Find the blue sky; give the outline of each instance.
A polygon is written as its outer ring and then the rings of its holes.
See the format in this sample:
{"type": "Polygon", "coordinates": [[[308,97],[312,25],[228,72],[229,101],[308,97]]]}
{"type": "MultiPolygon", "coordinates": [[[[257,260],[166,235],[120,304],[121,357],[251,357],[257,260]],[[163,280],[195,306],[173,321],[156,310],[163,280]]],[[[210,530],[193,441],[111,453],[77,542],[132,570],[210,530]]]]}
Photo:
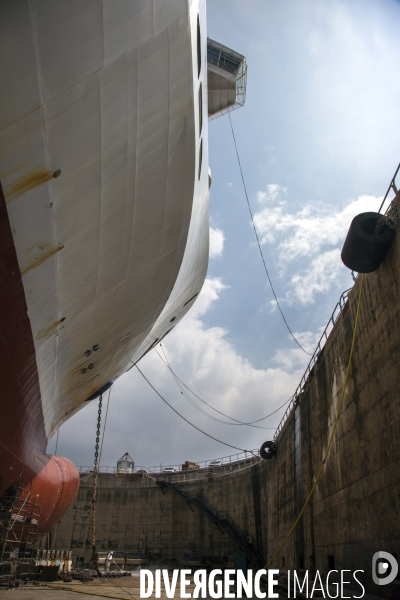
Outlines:
{"type": "MultiPolygon", "coordinates": [[[[231,114],[249,196],[268,268],[289,324],[306,348],[312,351],[342,291],[352,286],[350,274],[340,261],[340,250],[352,217],[361,212],[377,209],[400,159],[399,124],[400,75],[398,70],[400,3],[393,0],[357,0],[343,2],[335,0],[208,0],[208,36],[245,55],[249,66],[246,105],[231,114]]],[[[237,419],[250,420],[266,415],[292,395],[309,359],[293,342],[274,304],[255,241],[238,168],[228,116],[209,122],[210,162],[213,179],[210,198],[211,256],[207,281],[202,294],[188,315],[165,340],[164,349],[176,374],[207,402],[237,419]]],[[[228,455],[235,452],[205,437],[178,418],[154,393],[133,369],[113,386],[101,464],[113,465],[126,450],[140,465],[173,464],[228,455]]],[[[139,366],[161,393],[194,424],[216,437],[241,448],[255,448],[272,435],[281,413],[263,423],[267,430],[224,425],[204,418],[187,403],[159,356],[153,350],[139,366]]],[[[92,464],[97,408],[94,402],[60,429],[58,453],[81,465],[92,464]]],[[[54,452],[55,439],[51,440],[48,451],[54,452]]]]}

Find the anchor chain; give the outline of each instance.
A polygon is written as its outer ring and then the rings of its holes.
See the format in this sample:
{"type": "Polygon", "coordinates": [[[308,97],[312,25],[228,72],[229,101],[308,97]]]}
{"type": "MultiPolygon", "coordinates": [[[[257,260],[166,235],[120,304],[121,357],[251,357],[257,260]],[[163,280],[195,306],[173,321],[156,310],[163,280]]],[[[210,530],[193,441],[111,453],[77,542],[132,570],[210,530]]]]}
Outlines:
{"type": "Polygon", "coordinates": [[[99,445],[101,424],[102,402],[102,394],[99,398],[98,413],[97,423],[96,440],[95,449],[94,472],[93,490],[92,499],[92,556],[91,561],[93,565],[94,569],[98,570],[98,554],[96,550],[96,505],[97,487],[97,483],[99,464],[99,445]]]}

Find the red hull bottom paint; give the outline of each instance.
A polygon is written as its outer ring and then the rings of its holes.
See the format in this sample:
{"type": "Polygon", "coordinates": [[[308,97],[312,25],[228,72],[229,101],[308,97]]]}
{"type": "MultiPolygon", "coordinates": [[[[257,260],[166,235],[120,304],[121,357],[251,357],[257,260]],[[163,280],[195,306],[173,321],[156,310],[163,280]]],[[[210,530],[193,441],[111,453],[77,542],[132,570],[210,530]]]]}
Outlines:
{"type": "Polygon", "coordinates": [[[22,280],[2,188],[0,184],[0,382],[0,497],[10,485],[18,483],[22,487],[29,490],[42,506],[39,528],[40,533],[47,533],[62,516],[73,501],[79,488],[79,475],[74,465],[68,459],[46,455],[47,441],[45,431],[35,350],[22,280]]]}
{"type": "Polygon", "coordinates": [[[28,495],[30,500],[35,500],[41,507],[39,526],[39,534],[47,534],[58,522],[72,503],[78,492],[80,479],[79,474],[74,464],[66,458],[44,454],[34,456],[34,462],[41,470],[33,469],[15,456],[10,456],[7,461],[7,451],[0,458],[0,472],[4,474],[8,471],[9,475],[6,479],[3,474],[3,485],[0,491],[0,497],[9,486],[19,483],[27,492],[23,492],[23,499],[28,495]]]}
{"type": "Polygon", "coordinates": [[[71,461],[63,457],[46,455],[42,457],[46,463],[45,467],[34,477],[30,486],[30,497],[35,499],[42,505],[41,510],[39,528],[41,533],[48,533],[58,522],[76,497],[79,487],[79,475],[76,468],[71,461]]]}

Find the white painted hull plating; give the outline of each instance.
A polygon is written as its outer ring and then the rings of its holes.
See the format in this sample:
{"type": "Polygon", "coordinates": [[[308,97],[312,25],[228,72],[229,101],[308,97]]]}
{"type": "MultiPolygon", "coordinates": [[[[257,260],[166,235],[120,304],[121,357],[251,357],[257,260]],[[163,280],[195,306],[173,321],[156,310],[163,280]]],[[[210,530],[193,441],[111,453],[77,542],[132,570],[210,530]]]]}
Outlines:
{"type": "Polygon", "coordinates": [[[83,406],[86,399],[108,381],[120,376],[183,317],[194,301],[184,304],[201,291],[208,262],[208,146],[206,105],[201,133],[199,127],[198,88],[202,81],[204,104],[207,96],[205,1],[197,0],[103,0],[6,0],[2,2],[0,34],[9,52],[3,59],[0,104],[0,175],[24,289],[35,350],[46,437],[50,438],[63,422],[83,406]],[[197,20],[200,14],[202,66],[198,76],[197,55],[197,20]],[[199,170],[199,147],[202,139],[202,164],[199,170]],[[62,174],[55,180],[51,175],[60,168],[62,174]]]}

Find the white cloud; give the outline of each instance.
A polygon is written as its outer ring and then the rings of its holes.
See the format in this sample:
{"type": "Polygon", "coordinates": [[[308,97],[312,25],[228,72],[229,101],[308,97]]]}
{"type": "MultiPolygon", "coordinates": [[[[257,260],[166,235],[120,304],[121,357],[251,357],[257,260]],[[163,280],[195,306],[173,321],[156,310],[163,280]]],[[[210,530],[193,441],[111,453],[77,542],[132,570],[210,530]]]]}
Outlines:
{"type": "MultiPolygon", "coordinates": [[[[300,368],[303,370],[305,369],[310,358],[298,347],[289,349],[279,350],[273,358],[273,362],[285,371],[292,371],[300,368]]],[[[314,349],[312,347],[312,352],[314,349]]],[[[307,350],[307,344],[306,347],[307,350]]]]}
{"type": "Polygon", "coordinates": [[[291,295],[303,305],[314,303],[315,299],[315,293],[326,293],[334,283],[340,286],[339,276],[342,266],[340,255],[340,250],[337,248],[326,252],[314,259],[306,270],[292,276],[291,280],[292,286],[291,295]]]}
{"type": "MultiPolygon", "coordinates": [[[[352,201],[341,210],[331,206],[317,206],[309,204],[293,214],[288,211],[288,203],[286,202],[274,207],[265,207],[254,215],[254,219],[262,244],[277,242],[280,264],[283,265],[297,258],[304,256],[312,256],[319,252],[324,245],[336,246],[343,242],[346,235],[352,219],[359,213],[378,209],[381,199],[374,196],[363,195],[352,201]]],[[[260,194],[268,194],[268,187],[266,192],[257,192],[257,201],[260,194]]]]}
{"type": "Polygon", "coordinates": [[[222,282],[221,278],[206,278],[200,294],[186,318],[186,321],[204,316],[214,302],[219,299],[221,292],[229,287],[222,282]]]}
{"type": "MultiPolygon", "coordinates": [[[[308,204],[298,211],[290,213],[288,201],[278,201],[282,188],[275,184],[267,186],[266,191],[257,192],[257,202],[263,202],[273,198],[276,204],[265,206],[253,216],[262,244],[275,244],[277,261],[282,270],[281,274],[286,273],[285,280],[289,282],[289,288],[284,298],[278,302],[292,304],[299,301],[303,306],[315,302],[316,294],[328,292],[333,285],[340,286],[340,278],[343,267],[340,257],[340,250],[352,220],[359,213],[378,210],[382,198],[368,195],[360,196],[341,209],[328,205],[313,206],[308,204]],[[303,259],[300,269],[294,274],[286,274],[293,271],[293,262],[299,259],[303,259]],[[312,259],[307,267],[303,268],[304,259],[312,259]]],[[[272,313],[277,308],[273,300],[268,307],[272,313]]]]}
{"type": "MultiPolygon", "coordinates": [[[[286,371],[292,371],[296,369],[306,370],[305,369],[311,357],[307,356],[299,346],[295,346],[295,347],[278,350],[272,360],[273,362],[286,371]]],[[[294,336],[300,345],[309,353],[313,353],[322,334],[323,328],[320,328],[316,333],[311,331],[299,332],[293,332],[294,336]]]]}
{"type": "Polygon", "coordinates": [[[210,258],[221,257],[223,252],[224,243],[225,237],[223,232],[221,229],[210,227],[210,258]]]}
{"type": "Polygon", "coordinates": [[[270,300],[267,306],[268,306],[269,311],[271,314],[275,313],[278,307],[277,305],[277,301],[274,299],[272,300],[270,300]]]}
{"type": "Polygon", "coordinates": [[[257,192],[257,202],[261,204],[268,202],[273,202],[277,200],[278,196],[282,193],[286,193],[286,188],[282,188],[279,184],[268,184],[266,190],[257,192]]]}

